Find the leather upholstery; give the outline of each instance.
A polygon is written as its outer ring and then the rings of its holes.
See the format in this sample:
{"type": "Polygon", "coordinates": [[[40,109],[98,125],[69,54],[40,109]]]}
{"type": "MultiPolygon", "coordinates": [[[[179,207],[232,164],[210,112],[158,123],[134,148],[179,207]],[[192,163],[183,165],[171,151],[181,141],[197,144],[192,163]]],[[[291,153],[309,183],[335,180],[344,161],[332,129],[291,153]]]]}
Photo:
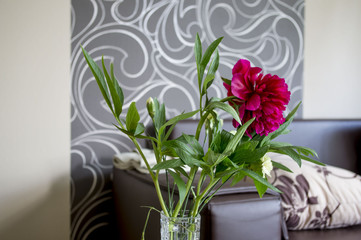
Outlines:
{"type": "MultiPolygon", "coordinates": [[[[310,147],[318,152],[319,160],[325,163],[350,170],[356,172],[361,173],[361,120],[294,120],[288,128],[292,131],[287,134],[278,136],[274,141],[288,142],[294,145],[310,147]]],[[[177,128],[174,129],[173,134],[174,136],[178,136],[183,132],[190,134],[192,134],[196,128],[194,120],[187,120],[178,123],[177,128]]],[[[224,120],[224,128],[228,130],[234,129],[230,120],[224,120]]]]}
{"type": "MultiPolygon", "coordinates": [[[[256,190],[251,181],[242,181],[242,182],[234,187],[227,186],[215,194],[215,196],[208,204],[202,213],[201,239],[208,240],[241,239],[252,240],[273,239],[277,240],[281,239],[284,233],[287,239],[287,231],[282,232],[283,220],[279,194],[269,191],[260,199],[256,190]]],[[[113,173],[113,189],[117,220],[117,227],[120,235],[120,239],[135,240],[139,240],[143,229],[148,209],[141,206],[153,206],[158,209],[160,208],[150,177],[147,175],[139,173],[134,170],[121,170],[114,168],[113,173]]],[[[160,239],[159,228],[159,213],[153,212],[149,221],[146,232],[146,239],[160,239]]],[[[166,188],[164,180],[164,176],[162,176],[160,181],[161,187],[165,192],[166,188]]]]}
{"type": "MultiPolygon", "coordinates": [[[[223,240],[234,239],[287,239],[294,240],[305,239],[309,240],[316,239],[324,239],[331,240],[335,239],[350,240],[361,239],[361,225],[340,229],[327,230],[289,231],[287,236],[287,230],[282,233],[283,222],[279,196],[271,192],[266,193],[263,199],[259,199],[258,195],[248,181],[235,188],[222,189],[215,198],[210,201],[202,214],[202,223],[203,239],[223,240]]],[[[296,120],[289,128],[293,131],[287,135],[280,136],[277,141],[289,142],[295,145],[309,146],[318,152],[320,161],[356,172],[360,174],[361,166],[361,120],[296,120]]],[[[120,238],[128,240],[140,239],[148,209],[139,206],[153,206],[160,209],[154,189],[149,176],[132,171],[125,171],[114,169],[113,173],[114,199],[117,213],[117,221],[120,238]]],[[[159,213],[152,213],[146,232],[146,239],[159,239],[159,213]]],[[[183,132],[192,133],[195,126],[194,121],[182,121],[174,130],[174,137],[183,132]]],[[[231,129],[231,121],[225,121],[225,127],[231,129]]]]}
{"type": "Polygon", "coordinates": [[[281,228],[282,216],[279,196],[267,194],[261,199],[253,191],[248,193],[242,193],[220,196],[216,197],[209,202],[208,209],[210,216],[210,222],[206,229],[209,236],[205,235],[207,239],[217,240],[230,239],[281,239],[282,233],[281,228]]]}

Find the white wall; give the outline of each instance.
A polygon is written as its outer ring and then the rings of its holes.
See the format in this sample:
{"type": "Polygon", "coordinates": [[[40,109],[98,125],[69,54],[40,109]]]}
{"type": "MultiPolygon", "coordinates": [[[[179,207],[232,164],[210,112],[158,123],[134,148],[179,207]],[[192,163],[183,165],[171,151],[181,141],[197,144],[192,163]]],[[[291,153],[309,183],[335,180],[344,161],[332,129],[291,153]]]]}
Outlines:
{"type": "MultiPolygon", "coordinates": [[[[0,240],[10,239],[69,239],[70,211],[70,93],[70,1],[28,0],[17,1],[0,0],[0,109],[1,113],[0,118],[0,240]]],[[[305,69],[304,92],[304,118],[361,118],[361,79],[360,75],[361,55],[361,0],[306,0],[305,23],[305,69]]]]}
{"type": "Polygon", "coordinates": [[[0,9],[0,117],[0,239],[4,240],[11,239],[48,239],[69,239],[70,231],[70,112],[70,0],[53,1],[45,0],[23,0],[19,1],[1,0],[0,9]]]}
{"type": "Polygon", "coordinates": [[[304,99],[303,118],[335,118],[339,119],[348,118],[361,118],[361,33],[360,29],[361,23],[361,0],[306,0],[305,11],[305,46],[304,99]]]}

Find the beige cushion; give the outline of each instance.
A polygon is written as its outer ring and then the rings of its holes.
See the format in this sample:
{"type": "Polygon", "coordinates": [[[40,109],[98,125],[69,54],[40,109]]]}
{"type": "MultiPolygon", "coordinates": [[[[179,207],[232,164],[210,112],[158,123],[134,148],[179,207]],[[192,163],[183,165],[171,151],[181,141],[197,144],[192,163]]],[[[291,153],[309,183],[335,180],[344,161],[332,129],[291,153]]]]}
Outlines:
{"type": "Polygon", "coordinates": [[[293,173],[286,172],[282,170],[276,169],[272,172],[272,177],[268,179],[272,184],[282,191],[282,204],[287,225],[289,229],[297,230],[304,229],[319,229],[344,227],[361,223],[361,177],[354,173],[344,169],[330,166],[320,166],[304,161],[301,168],[288,156],[276,154],[269,154],[273,161],[279,162],[291,169],[293,173]]]}

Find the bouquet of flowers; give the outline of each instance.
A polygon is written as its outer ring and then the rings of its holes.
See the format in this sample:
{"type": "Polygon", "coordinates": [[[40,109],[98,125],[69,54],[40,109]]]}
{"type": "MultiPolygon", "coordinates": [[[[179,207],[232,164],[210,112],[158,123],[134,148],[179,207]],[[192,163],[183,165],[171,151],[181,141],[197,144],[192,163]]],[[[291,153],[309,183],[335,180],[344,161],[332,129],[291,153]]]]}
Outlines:
{"type": "Polygon", "coordinates": [[[285,166],[272,160],[266,153],[273,152],[288,155],[301,166],[301,159],[320,164],[311,158],[317,156],[312,149],[274,141],[277,136],[288,132],[287,128],[292,121],[300,103],[286,117],[282,116],[290,99],[290,92],[284,79],[280,78],[276,75],[264,74],[261,68],[251,66],[249,61],[241,59],[233,67],[231,80],[222,78],[224,86],[228,96],[222,99],[208,96],[208,90],[213,83],[219,63],[219,54],[217,48],[223,38],[215,39],[203,53],[200,39],[197,33],[194,50],[198,76],[199,102],[199,108],[195,111],[183,113],[167,121],[165,105],[156,99],[149,98],[147,102],[147,108],[155,130],[155,136],[145,135],[145,126],[140,121],[140,117],[134,101],[130,104],[125,119],[120,118],[124,102],[123,91],[114,75],[112,63],[108,72],[103,60],[100,68],[83,48],[83,52],[87,62],[98,84],[100,90],[109,108],[117,121],[116,128],[129,137],[142,157],[148,170],[157,194],[163,214],[168,217],[177,217],[186,214],[195,217],[212,198],[217,190],[222,187],[225,182],[230,181],[233,185],[247,177],[252,178],[261,198],[268,188],[277,192],[281,192],[266,180],[274,166],[286,171],[292,171],[285,166]],[[193,117],[198,114],[198,124],[194,135],[183,134],[175,139],[170,139],[170,135],[178,122],[193,117]],[[159,178],[161,170],[173,181],[178,191],[179,197],[177,201],[173,198],[174,188],[169,188],[168,196],[163,196],[160,189],[159,178]],[[137,139],[146,139],[151,142],[157,163],[155,166],[150,166],[137,139]],[[222,128],[222,121],[219,117],[218,110],[226,111],[233,119],[234,131],[227,131],[222,128]],[[201,130],[205,132],[205,141],[200,141],[201,130]]]}

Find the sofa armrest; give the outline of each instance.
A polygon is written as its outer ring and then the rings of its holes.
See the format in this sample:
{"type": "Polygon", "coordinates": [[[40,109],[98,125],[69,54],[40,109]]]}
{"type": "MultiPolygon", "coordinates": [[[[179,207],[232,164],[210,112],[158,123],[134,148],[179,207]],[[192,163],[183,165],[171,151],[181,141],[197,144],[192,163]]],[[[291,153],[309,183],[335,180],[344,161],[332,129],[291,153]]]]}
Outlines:
{"type": "Polygon", "coordinates": [[[203,214],[207,231],[204,233],[207,239],[217,240],[228,239],[272,239],[279,240],[283,238],[288,240],[287,230],[282,228],[283,221],[281,204],[279,195],[265,194],[261,200],[256,192],[245,192],[233,193],[214,197],[208,204],[204,214],[203,214]]]}

